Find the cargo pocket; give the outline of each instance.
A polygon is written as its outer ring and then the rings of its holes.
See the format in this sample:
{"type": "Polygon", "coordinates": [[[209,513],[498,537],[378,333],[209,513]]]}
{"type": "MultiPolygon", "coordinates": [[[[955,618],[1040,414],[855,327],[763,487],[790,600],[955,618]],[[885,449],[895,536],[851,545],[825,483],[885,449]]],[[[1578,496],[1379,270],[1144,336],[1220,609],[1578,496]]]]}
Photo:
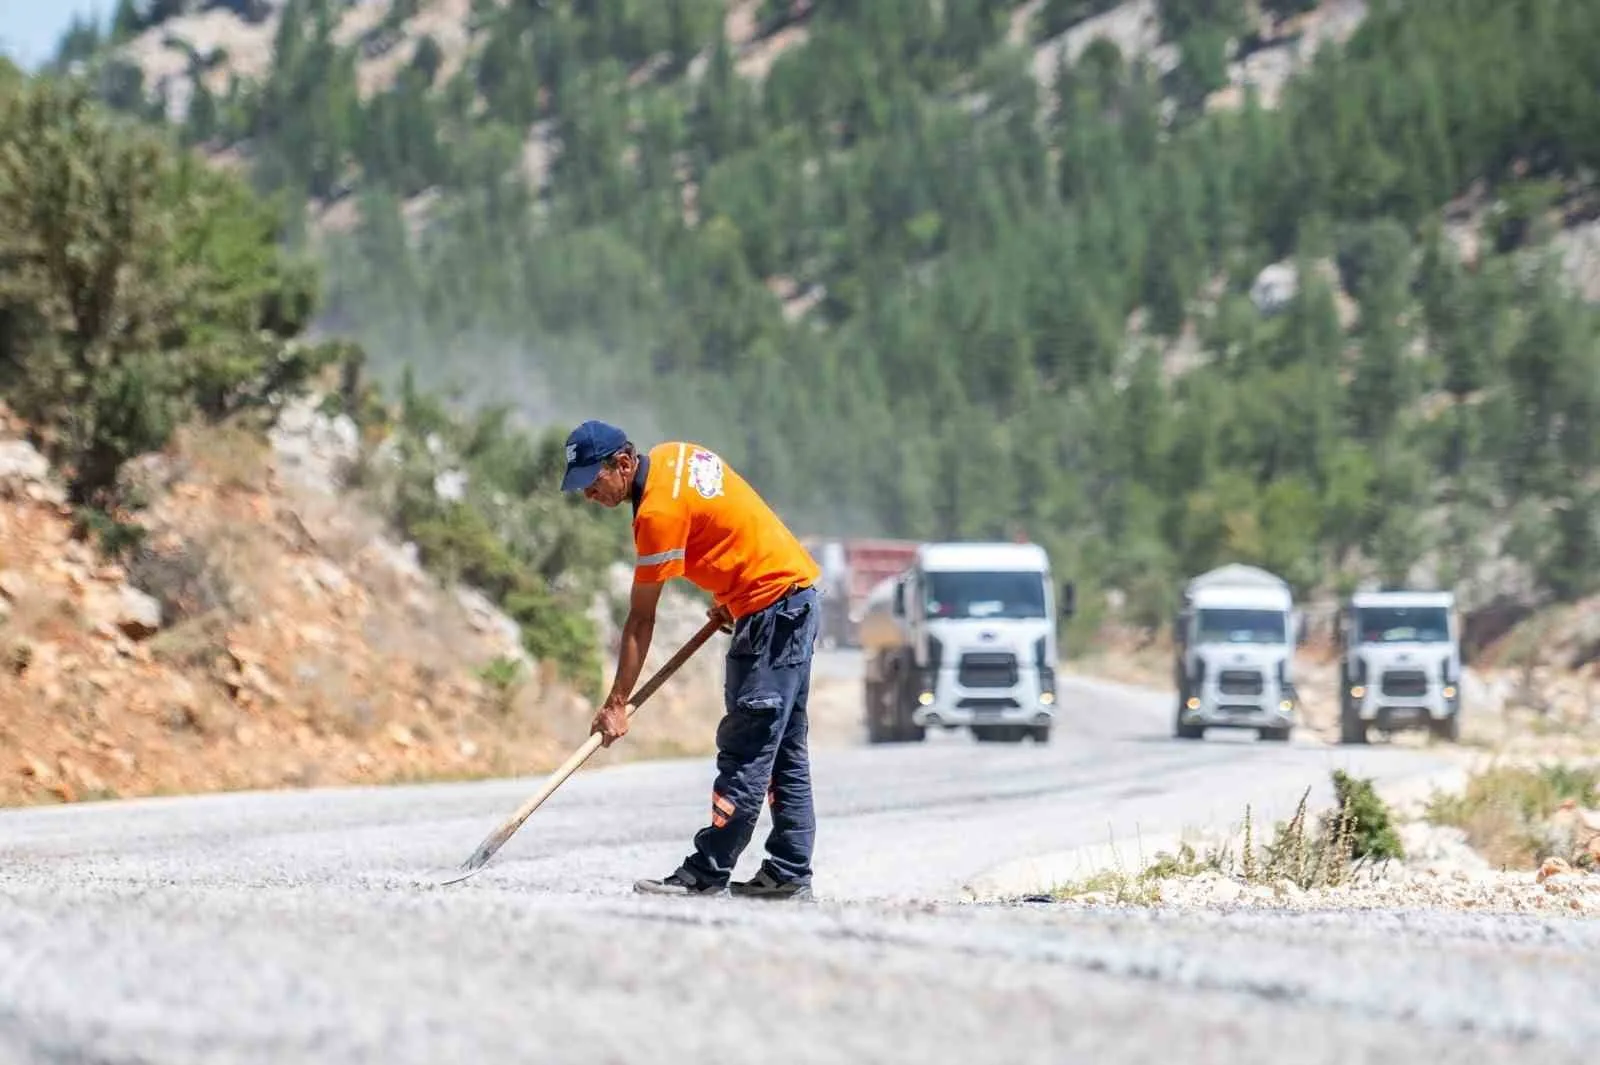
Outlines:
{"type": "Polygon", "coordinates": [[[814,595],[805,595],[780,603],[772,611],[772,653],[770,661],[773,668],[792,668],[803,664],[810,653],[815,642],[818,622],[817,609],[814,595]]]}
{"type": "Polygon", "coordinates": [[[717,745],[719,750],[741,763],[757,758],[771,742],[783,703],[781,696],[770,688],[747,683],[745,690],[735,693],[730,701],[731,711],[725,714],[717,730],[717,745]]]}
{"type": "Polygon", "coordinates": [[[769,609],[746,615],[736,621],[727,653],[729,659],[753,661],[763,659],[770,645],[773,632],[773,612],[769,609]]]}

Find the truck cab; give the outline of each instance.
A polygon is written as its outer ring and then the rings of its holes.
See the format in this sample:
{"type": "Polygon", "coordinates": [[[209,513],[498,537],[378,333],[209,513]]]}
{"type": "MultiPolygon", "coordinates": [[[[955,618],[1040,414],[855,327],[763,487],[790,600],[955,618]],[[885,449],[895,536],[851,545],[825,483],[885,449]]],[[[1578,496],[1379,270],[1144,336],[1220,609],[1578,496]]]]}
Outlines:
{"type": "Polygon", "coordinates": [[[921,545],[907,570],[880,583],[869,596],[860,632],[866,658],[864,688],[869,741],[922,740],[928,728],[969,728],[979,741],[1048,741],[1056,707],[1057,618],[1073,613],[1072,585],[1066,585],[1059,599],[1047,553],[1038,545],[1009,543],[934,543],[921,545]]]}
{"type": "Polygon", "coordinates": [[[1173,732],[1178,739],[1202,739],[1207,727],[1255,730],[1262,740],[1287,741],[1300,708],[1293,673],[1293,656],[1302,628],[1287,582],[1255,566],[1229,565],[1196,577],[1185,587],[1183,604],[1174,622],[1176,687],[1179,693],[1173,732]]]}
{"type": "Polygon", "coordinates": [[[1409,729],[1426,729],[1439,739],[1453,742],[1459,739],[1462,658],[1455,598],[1449,591],[1370,591],[1352,594],[1339,615],[1341,743],[1364,744],[1373,725],[1386,734],[1409,729]]]}

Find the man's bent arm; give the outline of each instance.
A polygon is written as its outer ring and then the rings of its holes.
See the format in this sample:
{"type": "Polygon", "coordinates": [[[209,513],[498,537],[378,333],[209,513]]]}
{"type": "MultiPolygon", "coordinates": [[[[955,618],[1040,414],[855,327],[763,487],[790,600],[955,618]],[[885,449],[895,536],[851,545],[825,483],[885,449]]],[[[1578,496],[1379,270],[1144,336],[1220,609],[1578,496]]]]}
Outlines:
{"type": "Polygon", "coordinates": [[[617,668],[614,682],[606,704],[624,705],[631,696],[645,661],[652,639],[657,607],[664,583],[643,583],[636,580],[632,586],[629,612],[622,628],[617,668]]]}

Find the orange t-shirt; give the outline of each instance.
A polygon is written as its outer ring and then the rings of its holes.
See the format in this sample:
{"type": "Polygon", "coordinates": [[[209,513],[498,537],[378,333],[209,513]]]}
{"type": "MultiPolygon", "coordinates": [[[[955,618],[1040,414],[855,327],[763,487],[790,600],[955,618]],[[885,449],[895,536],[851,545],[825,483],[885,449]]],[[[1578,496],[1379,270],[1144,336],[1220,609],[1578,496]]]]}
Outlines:
{"type": "Polygon", "coordinates": [[[694,443],[674,441],[659,444],[648,452],[649,466],[633,525],[637,557],[635,575],[639,582],[659,583],[680,575],[713,595],[715,604],[726,605],[736,619],[768,606],[794,586],[814,583],[821,568],[761,497],[715,453],[694,443]]]}

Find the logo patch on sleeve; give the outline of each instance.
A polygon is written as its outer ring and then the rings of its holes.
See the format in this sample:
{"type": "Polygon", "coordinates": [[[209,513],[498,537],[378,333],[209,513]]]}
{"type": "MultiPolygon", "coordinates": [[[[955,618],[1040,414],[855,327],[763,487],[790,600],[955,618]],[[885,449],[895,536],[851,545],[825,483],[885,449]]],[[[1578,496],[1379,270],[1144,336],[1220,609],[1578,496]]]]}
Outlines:
{"type": "Polygon", "coordinates": [[[724,475],[722,460],[712,452],[702,449],[695,449],[688,458],[687,476],[690,484],[703,498],[710,499],[722,495],[724,475]]]}

